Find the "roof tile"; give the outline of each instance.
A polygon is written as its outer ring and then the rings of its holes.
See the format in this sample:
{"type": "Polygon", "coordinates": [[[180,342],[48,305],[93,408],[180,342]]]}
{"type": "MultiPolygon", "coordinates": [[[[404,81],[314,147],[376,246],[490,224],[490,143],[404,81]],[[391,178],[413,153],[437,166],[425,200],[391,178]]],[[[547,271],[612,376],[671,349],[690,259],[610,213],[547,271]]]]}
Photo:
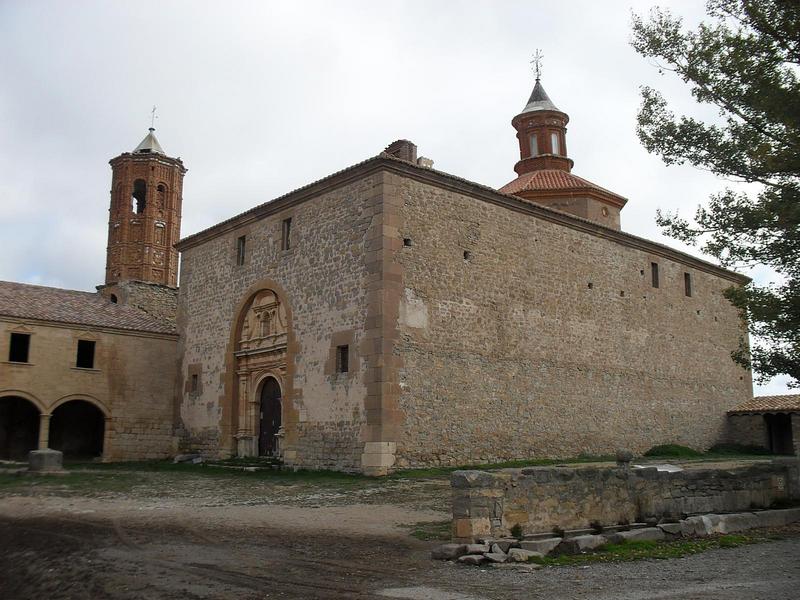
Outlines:
{"type": "Polygon", "coordinates": [[[733,414],[738,413],[782,412],[800,412],[800,394],[786,394],[782,395],[760,396],[751,399],[741,404],[728,412],[733,414]]]}
{"type": "Polygon", "coordinates": [[[32,319],[81,325],[112,328],[125,330],[173,334],[177,333],[175,324],[158,319],[135,307],[114,303],[97,293],[87,292],[10,282],[0,281],[0,315],[26,319],[32,319]]]}

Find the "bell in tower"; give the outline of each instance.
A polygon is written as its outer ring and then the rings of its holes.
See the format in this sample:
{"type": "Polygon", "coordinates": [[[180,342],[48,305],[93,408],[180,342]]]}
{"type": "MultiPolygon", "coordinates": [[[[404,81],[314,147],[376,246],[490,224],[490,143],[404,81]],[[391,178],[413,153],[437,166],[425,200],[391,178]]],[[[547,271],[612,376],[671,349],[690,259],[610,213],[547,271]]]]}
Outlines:
{"type": "Polygon", "coordinates": [[[151,127],[148,134],[132,152],[126,152],[111,160],[112,180],[108,243],[105,281],[106,285],[127,281],[137,281],[175,287],[177,283],[178,253],[172,246],[179,240],[180,228],[183,178],[186,170],[180,159],[167,156],[154,134],[155,129],[151,127]]]}
{"type": "Polygon", "coordinates": [[[534,87],[530,97],[522,112],[512,119],[512,125],[517,132],[521,159],[513,166],[518,177],[501,188],[500,191],[546,206],[584,218],[614,229],[620,230],[620,213],[627,199],[571,173],[573,162],[567,155],[566,134],[569,116],[557,108],[547,95],[540,81],[540,66],[541,56],[538,51],[534,59],[536,76],[534,87]]]}

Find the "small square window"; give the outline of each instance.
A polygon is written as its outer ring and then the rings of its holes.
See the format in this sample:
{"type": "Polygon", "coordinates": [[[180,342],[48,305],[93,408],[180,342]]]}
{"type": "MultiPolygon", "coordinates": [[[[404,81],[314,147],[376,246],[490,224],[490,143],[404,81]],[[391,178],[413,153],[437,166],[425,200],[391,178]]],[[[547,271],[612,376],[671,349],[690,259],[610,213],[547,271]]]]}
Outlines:
{"type": "Polygon", "coordinates": [[[687,272],[684,274],[684,278],[685,296],[690,297],[692,296],[692,289],[691,274],[687,272]]]}
{"type": "Polygon", "coordinates": [[[95,346],[95,341],[83,340],[78,340],[77,350],[76,367],[90,369],[94,368],[95,346]]]}
{"type": "Polygon", "coordinates": [[[341,346],[337,346],[336,353],[336,369],[338,373],[347,373],[349,370],[349,345],[343,345],[341,346]]]}
{"type": "Polygon", "coordinates": [[[246,242],[246,236],[242,236],[238,237],[237,242],[237,249],[236,262],[237,266],[242,266],[245,264],[246,242]]]}
{"type": "Polygon", "coordinates": [[[659,267],[658,263],[653,262],[651,265],[651,280],[653,288],[659,288],[659,267]]]}
{"type": "Polygon", "coordinates": [[[282,221],[282,227],[281,250],[289,250],[291,246],[291,234],[292,218],[287,218],[282,221]]]}
{"type": "Polygon", "coordinates": [[[27,363],[29,358],[30,338],[30,334],[15,333],[11,333],[9,353],[9,362],[27,363]]]}

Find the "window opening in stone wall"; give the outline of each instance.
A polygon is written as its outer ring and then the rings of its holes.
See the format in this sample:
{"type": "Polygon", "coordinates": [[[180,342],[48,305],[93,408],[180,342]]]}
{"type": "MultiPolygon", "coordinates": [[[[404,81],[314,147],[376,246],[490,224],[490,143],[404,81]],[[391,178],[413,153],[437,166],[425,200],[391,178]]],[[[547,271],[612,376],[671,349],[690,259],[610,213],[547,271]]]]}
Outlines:
{"type": "Polygon", "coordinates": [[[403,241],[403,243],[405,247],[409,247],[413,245],[412,240],[409,238],[404,238],[403,241]]]}
{"type": "Polygon", "coordinates": [[[118,303],[118,299],[116,295],[115,294],[111,294],[110,297],[110,301],[113,303],[118,303]]]}
{"type": "Polygon", "coordinates": [[[281,250],[289,250],[291,246],[291,233],[292,217],[282,220],[282,227],[281,250]]]}
{"type": "Polygon", "coordinates": [[[530,134],[530,156],[533,157],[539,155],[538,147],[537,134],[530,134]]]}
{"type": "Polygon", "coordinates": [[[560,154],[559,139],[558,134],[554,132],[552,133],[551,134],[551,139],[552,153],[557,155],[560,154]]]}
{"type": "Polygon", "coordinates": [[[9,362],[27,363],[29,358],[30,338],[30,334],[15,333],[11,333],[9,353],[9,362]]]}
{"type": "Polygon", "coordinates": [[[157,187],[157,207],[160,209],[164,209],[166,204],[166,186],[163,184],[159,184],[157,187]]]}
{"type": "Polygon", "coordinates": [[[470,251],[466,250],[464,250],[463,255],[464,260],[468,261],[472,259],[472,254],[470,251]]]}
{"type": "Polygon", "coordinates": [[[343,345],[341,346],[337,346],[336,357],[336,368],[337,372],[342,373],[347,373],[349,370],[349,345],[343,345]]]}
{"type": "Polygon", "coordinates": [[[134,183],[132,197],[132,211],[138,214],[142,213],[145,211],[147,199],[146,197],[147,193],[147,186],[145,181],[141,179],[134,180],[134,183]]]}
{"type": "Polygon", "coordinates": [[[684,278],[685,296],[690,297],[692,296],[692,291],[691,274],[687,272],[684,274],[684,278]]]}
{"type": "Polygon", "coordinates": [[[237,238],[237,249],[236,262],[237,266],[241,266],[245,264],[246,240],[246,236],[241,236],[237,238]]]}
{"type": "Polygon", "coordinates": [[[658,263],[653,262],[651,265],[651,280],[653,288],[659,288],[659,267],[658,263]]]}
{"type": "Polygon", "coordinates": [[[95,347],[95,341],[83,340],[78,340],[77,350],[76,367],[81,368],[94,369],[95,347]]]}
{"type": "Polygon", "coordinates": [[[193,393],[197,393],[198,389],[198,379],[199,379],[197,374],[192,374],[191,377],[190,392],[193,393]]]}

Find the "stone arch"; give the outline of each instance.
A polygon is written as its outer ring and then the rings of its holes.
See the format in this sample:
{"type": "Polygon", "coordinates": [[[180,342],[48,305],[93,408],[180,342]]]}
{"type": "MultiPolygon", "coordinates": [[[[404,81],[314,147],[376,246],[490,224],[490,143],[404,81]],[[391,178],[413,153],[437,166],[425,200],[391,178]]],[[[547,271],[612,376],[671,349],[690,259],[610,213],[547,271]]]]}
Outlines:
{"type": "Polygon", "coordinates": [[[0,391],[0,459],[25,460],[29,451],[39,448],[40,427],[43,411],[41,403],[33,396],[24,392],[13,390],[0,391]]]}
{"type": "Polygon", "coordinates": [[[93,458],[102,457],[106,448],[105,440],[107,436],[108,412],[100,402],[90,396],[75,395],[62,398],[53,405],[49,426],[49,447],[63,452],[65,458],[93,458]]]}
{"type": "Polygon", "coordinates": [[[225,386],[220,427],[220,452],[227,455],[254,455],[257,451],[257,435],[255,417],[257,398],[256,394],[265,378],[271,373],[278,381],[282,389],[282,421],[284,433],[281,450],[284,459],[292,460],[290,445],[294,441],[297,416],[293,401],[294,356],[297,350],[293,327],[293,316],[287,293],[280,284],[270,279],[263,279],[250,286],[234,309],[226,355],[225,386]],[[244,328],[253,326],[252,306],[257,297],[265,298],[264,292],[270,292],[280,306],[284,341],[271,350],[267,349],[263,354],[274,353],[268,361],[256,358],[243,360],[243,355],[254,358],[260,349],[254,347],[242,348],[240,343],[244,328]]]}
{"type": "Polygon", "coordinates": [[[14,389],[5,389],[0,391],[0,399],[9,396],[14,396],[23,398],[33,404],[41,414],[45,414],[48,412],[45,407],[45,404],[35,396],[25,391],[14,389]]]}
{"type": "Polygon", "coordinates": [[[76,400],[84,401],[94,405],[103,414],[104,418],[110,418],[111,413],[104,403],[95,397],[87,394],[72,394],[59,398],[56,402],[52,404],[50,412],[52,413],[56,408],[68,402],[76,400]]]}

